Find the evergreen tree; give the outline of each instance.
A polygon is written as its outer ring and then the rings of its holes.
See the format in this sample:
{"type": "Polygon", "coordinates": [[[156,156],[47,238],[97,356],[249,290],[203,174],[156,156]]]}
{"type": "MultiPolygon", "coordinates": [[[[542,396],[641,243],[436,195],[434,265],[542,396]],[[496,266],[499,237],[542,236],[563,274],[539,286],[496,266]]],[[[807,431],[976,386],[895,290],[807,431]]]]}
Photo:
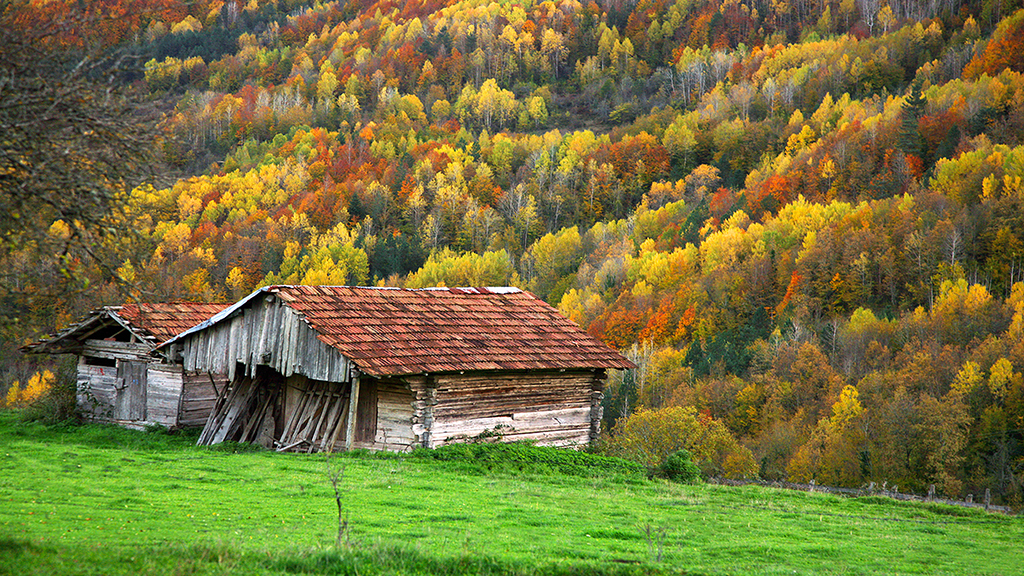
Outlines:
{"type": "Polygon", "coordinates": [[[922,159],[925,151],[925,142],[919,130],[919,120],[923,115],[927,100],[922,94],[920,84],[915,82],[902,107],[901,127],[897,147],[906,154],[915,156],[922,159]]]}

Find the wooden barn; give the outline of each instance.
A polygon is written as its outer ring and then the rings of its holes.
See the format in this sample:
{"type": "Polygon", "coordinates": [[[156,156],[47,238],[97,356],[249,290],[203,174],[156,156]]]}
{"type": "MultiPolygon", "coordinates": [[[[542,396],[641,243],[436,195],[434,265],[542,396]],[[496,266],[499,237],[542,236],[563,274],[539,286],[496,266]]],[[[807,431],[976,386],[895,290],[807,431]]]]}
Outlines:
{"type": "Polygon", "coordinates": [[[186,370],[227,374],[231,384],[222,391],[198,442],[202,445],[226,441],[255,442],[281,450],[319,451],[362,448],[402,451],[422,446],[429,448],[478,436],[499,436],[506,440],[532,440],[545,445],[582,446],[596,438],[600,431],[602,389],[607,369],[629,369],[635,366],[533,295],[515,288],[411,289],[309,286],[273,286],[259,289],[236,304],[166,343],[161,349],[186,370]]]}
{"type": "Polygon", "coordinates": [[[157,303],[102,307],[49,339],[27,346],[23,350],[30,353],[57,354],[76,354],[78,358],[77,377],[79,410],[88,418],[136,428],[158,423],[169,428],[205,425],[220,388],[226,386],[226,378],[205,373],[183,372],[181,365],[165,363],[153,352],[160,344],[188,328],[208,319],[228,304],[188,303],[157,303]]]}

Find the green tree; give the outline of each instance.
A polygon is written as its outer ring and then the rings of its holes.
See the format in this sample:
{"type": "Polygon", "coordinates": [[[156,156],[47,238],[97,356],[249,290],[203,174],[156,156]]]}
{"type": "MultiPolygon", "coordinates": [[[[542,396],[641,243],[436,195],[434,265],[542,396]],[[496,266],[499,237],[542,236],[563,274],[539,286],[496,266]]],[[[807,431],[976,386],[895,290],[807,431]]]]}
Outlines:
{"type": "Polygon", "coordinates": [[[898,140],[898,146],[905,154],[915,156],[923,159],[924,155],[925,142],[919,130],[919,122],[924,113],[927,102],[921,91],[920,83],[915,83],[912,87],[910,94],[905,99],[901,109],[901,127],[898,140]]]}

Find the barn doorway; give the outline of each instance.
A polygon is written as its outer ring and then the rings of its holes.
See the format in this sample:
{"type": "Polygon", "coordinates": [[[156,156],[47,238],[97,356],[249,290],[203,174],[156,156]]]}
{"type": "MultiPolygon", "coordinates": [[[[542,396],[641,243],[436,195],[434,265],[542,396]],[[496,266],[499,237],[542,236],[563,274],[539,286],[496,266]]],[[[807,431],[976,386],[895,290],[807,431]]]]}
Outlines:
{"type": "Polygon", "coordinates": [[[376,437],[378,410],[378,389],[376,379],[364,378],[360,383],[357,401],[356,414],[356,430],[354,438],[354,442],[374,444],[376,437]]]}

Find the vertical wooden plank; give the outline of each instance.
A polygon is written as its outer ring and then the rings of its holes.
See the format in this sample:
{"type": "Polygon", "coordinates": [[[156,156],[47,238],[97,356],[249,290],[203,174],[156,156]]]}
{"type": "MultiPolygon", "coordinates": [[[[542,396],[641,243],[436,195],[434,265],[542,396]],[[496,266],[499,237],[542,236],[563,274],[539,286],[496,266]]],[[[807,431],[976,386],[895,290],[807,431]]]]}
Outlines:
{"type": "Polygon", "coordinates": [[[351,450],[355,432],[355,424],[357,416],[357,406],[360,390],[360,377],[357,375],[351,379],[351,391],[349,401],[348,418],[345,441],[345,450],[351,450]]]}
{"type": "Polygon", "coordinates": [[[127,420],[130,413],[130,397],[127,383],[128,373],[127,361],[117,361],[114,389],[114,402],[113,419],[118,420],[127,420]]]}
{"type": "Polygon", "coordinates": [[[343,394],[337,398],[337,401],[340,411],[335,425],[329,441],[325,446],[325,450],[333,452],[336,448],[338,437],[345,424],[348,413],[348,404],[347,399],[343,394]]]}
{"type": "Polygon", "coordinates": [[[292,313],[293,332],[291,356],[292,370],[297,373],[302,373],[302,353],[305,332],[306,328],[305,324],[297,313],[292,313]]]}
{"type": "Polygon", "coordinates": [[[270,331],[263,354],[269,354],[270,359],[268,365],[279,370],[280,365],[279,350],[280,352],[282,306],[280,305],[280,301],[276,300],[268,304],[269,312],[269,323],[270,331]]]}
{"type": "Polygon", "coordinates": [[[338,425],[338,418],[342,411],[342,396],[331,393],[329,398],[330,406],[330,410],[323,432],[322,438],[319,444],[320,451],[329,450],[330,443],[334,439],[338,425]]]}
{"type": "Polygon", "coordinates": [[[258,347],[255,352],[255,356],[253,366],[253,370],[255,374],[255,366],[263,362],[262,357],[264,353],[268,351],[269,326],[270,322],[271,308],[265,297],[260,299],[260,305],[262,308],[261,320],[258,329],[260,334],[258,347]]]}
{"type": "Polygon", "coordinates": [[[334,408],[333,396],[330,390],[330,384],[326,382],[323,383],[324,390],[320,400],[321,408],[320,416],[308,437],[310,444],[308,452],[312,452],[321,442],[321,432],[326,419],[329,421],[328,415],[332,413],[334,408]]]}
{"type": "Polygon", "coordinates": [[[292,371],[290,365],[290,356],[293,346],[291,342],[291,327],[289,308],[282,306],[281,311],[282,320],[281,325],[282,336],[279,347],[278,370],[283,376],[287,377],[291,375],[292,371]]]}
{"type": "Polygon", "coordinates": [[[115,397],[113,418],[117,420],[129,420],[134,421],[145,420],[146,410],[146,378],[147,364],[143,362],[138,362],[119,359],[116,370],[115,397]]]}
{"type": "Polygon", "coordinates": [[[357,412],[360,418],[356,423],[356,429],[355,442],[361,442],[374,443],[376,439],[377,426],[378,398],[376,380],[369,379],[362,383],[358,403],[357,412]]]}
{"type": "Polygon", "coordinates": [[[290,388],[286,398],[286,423],[280,439],[282,444],[290,444],[297,431],[303,413],[310,396],[309,382],[305,381],[305,390],[293,392],[290,388]]]}

